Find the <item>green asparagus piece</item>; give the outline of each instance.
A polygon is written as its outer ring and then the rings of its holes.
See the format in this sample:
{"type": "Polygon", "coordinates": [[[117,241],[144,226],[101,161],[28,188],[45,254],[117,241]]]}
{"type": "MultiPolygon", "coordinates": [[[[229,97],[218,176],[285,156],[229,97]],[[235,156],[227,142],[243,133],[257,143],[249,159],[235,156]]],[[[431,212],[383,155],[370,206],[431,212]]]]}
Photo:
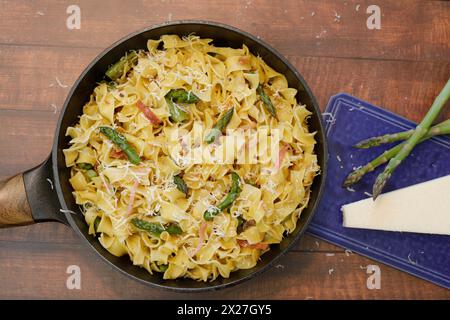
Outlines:
{"type": "Polygon", "coordinates": [[[165,272],[168,268],[168,265],[166,264],[164,265],[158,265],[159,269],[161,272],[165,272]]]}
{"type": "Polygon", "coordinates": [[[86,174],[90,181],[93,177],[97,177],[98,176],[95,170],[91,169],[89,170],[88,171],[87,169],[86,174]]]}
{"type": "Polygon", "coordinates": [[[232,179],[232,185],[229,193],[219,205],[208,210],[204,212],[204,219],[208,221],[212,220],[214,217],[222,211],[229,208],[236,199],[241,191],[240,184],[240,179],[237,173],[233,172],[231,173],[232,179]]]}
{"type": "MultiPolygon", "coordinates": [[[[364,166],[360,168],[355,170],[348,175],[343,184],[343,187],[348,187],[360,181],[363,176],[367,173],[372,171],[379,166],[387,162],[395,156],[402,148],[404,143],[402,143],[386,151],[381,155],[370,162],[364,166]]],[[[450,119],[438,125],[440,130],[433,130],[434,127],[430,129],[426,135],[421,139],[419,143],[430,138],[434,136],[441,135],[450,134],[450,119]]]]}
{"type": "Polygon", "coordinates": [[[133,218],[131,221],[133,225],[139,229],[146,231],[156,236],[160,236],[161,233],[165,231],[172,235],[177,235],[182,233],[182,229],[177,225],[173,224],[170,224],[166,226],[162,226],[161,224],[157,223],[153,223],[142,220],[141,219],[133,218]]]}
{"type": "Polygon", "coordinates": [[[199,101],[199,98],[194,94],[183,89],[172,89],[166,94],[165,99],[169,109],[169,112],[173,121],[178,122],[182,122],[189,119],[189,115],[187,111],[176,104],[179,103],[195,103],[199,101]]]}
{"type": "Polygon", "coordinates": [[[126,55],[121,58],[118,62],[109,67],[105,74],[108,77],[112,80],[115,80],[121,77],[123,73],[127,73],[137,62],[138,58],[138,56],[137,52],[133,51],[126,55]]]}
{"type": "Polygon", "coordinates": [[[265,108],[270,114],[278,120],[277,113],[276,115],[276,110],[270,98],[265,92],[262,85],[260,83],[257,88],[257,93],[259,94],[265,108]]]}
{"type": "Polygon", "coordinates": [[[177,187],[177,189],[184,193],[186,196],[188,193],[188,188],[186,184],[182,178],[181,176],[177,175],[175,176],[174,177],[174,182],[177,187]]]}
{"type": "Polygon", "coordinates": [[[97,175],[96,171],[92,168],[95,168],[89,163],[79,163],[77,164],[80,169],[85,170],[85,173],[89,180],[90,180],[94,177],[98,176],[97,175]]]}
{"type": "Polygon", "coordinates": [[[174,103],[171,99],[166,97],[166,102],[168,106],[171,119],[176,122],[182,122],[189,119],[189,114],[183,109],[174,103]]]}
{"type": "Polygon", "coordinates": [[[205,142],[209,144],[214,142],[221,133],[224,130],[231,120],[234,112],[234,107],[225,112],[225,113],[218,121],[216,125],[212,128],[210,132],[205,139],[205,142]]]}
{"type": "Polygon", "coordinates": [[[109,81],[109,82],[105,80],[103,80],[97,83],[100,85],[101,84],[106,84],[108,88],[109,89],[111,90],[116,89],[117,85],[116,82],[112,81],[109,81]]]}
{"type": "Polygon", "coordinates": [[[189,92],[183,89],[171,89],[167,95],[166,93],[166,97],[169,98],[176,103],[187,103],[189,104],[198,102],[200,100],[196,95],[189,91],[189,92]]]}
{"type": "Polygon", "coordinates": [[[102,133],[121,149],[127,156],[130,161],[134,164],[139,164],[141,160],[139,156],[135,150],[131,147],[125,137],[119,133],[115,130],[109,127],[100,127],[100,132],[102,133]]]}
{"type": "Polygon", "coordinates": [[[240,216],[237,217],[238,222],[237,229],[237,233],[239,234],[244,231],[244,227],[245,219],[240,216]]]}
{"type": "Polygon", "coordinates": [[[379,166],[385,163],[394,157],[399,151],[403,147],[403,143],[402,143],[386,151],[382,154],[368,163],[364,166],[355,170],[348,175],[343,183],[343,187],[348,187],[360,181],[365,174],[370,172],[379,166]]]}
{"type": "Polygon", "coordinates": [[[88,170],[93,169],[93,166],[89,163],[77,163],[78,167],[83,170],[88,170]]]}
{"type": "MultiPolygon", "coordinates": [[[[378,146],[385,143],[390,143],[402,140],[405,140],[412,136],[414,129],[406,131],[392,134],[388,134],[376,137],[372,137],[361,141],[354,146],[357,148],[368,148],[378,146]]],[[[438,135],[442,133],[440,132],[450,125],[450,119],[446,120],[436,125],[429,129],[428,133],[433,133],[433,135],[438,135]]]]}
{"type": "Polygon", "coordinates": [[[423,120],[419,124],[412,135],[402,145],[401,149],[389,162],[382,173],[377,178],[373,187],[373,199],[376,199],[382,191],[385,185],[395,170],[400,164],[410,153],[417,143],[427,134],[428,130],[432,123],[438,115],[450,96],[450,78],[444,87],[433,103],[423,120]]]}
{"type": "Polygon", "coordinates": [[[98,227],[101,220],[102,219],[98,216],[97,216],[94,221],[94,230],[97,234],[98,230],[98,227]]]}

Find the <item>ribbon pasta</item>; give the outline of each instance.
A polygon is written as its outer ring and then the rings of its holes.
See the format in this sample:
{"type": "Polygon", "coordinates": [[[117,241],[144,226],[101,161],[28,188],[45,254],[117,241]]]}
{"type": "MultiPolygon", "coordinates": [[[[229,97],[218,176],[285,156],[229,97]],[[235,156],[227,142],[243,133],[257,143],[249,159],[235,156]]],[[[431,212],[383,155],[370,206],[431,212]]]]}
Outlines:
{"type": "MultiPolygon", "coordinates": [[[[69,147],[64,151],[66,166],[71,169],[71,183],[76,203],[81,206],[90,234],[97,236],[102,246],[115,256],[128,255],[133,264],[145,268],[149,273],[162,272],[165,280],[186,277],[201,281],[211,281],[220,276],[226,278],[235,270],[253,268],[262,254],[270,249],[270,245],[280,243],[284,236],[294,231],[301,212],[308,205],[311,183],[320,170],[314,150],[315,140],[313,132],[309,132],[307,122],[310,112],[296,100],[296,90],[288,87],[287,79],[250,52],[246,46],[237,49],[213,46],[211,39],[202,39],[194,35],[181,38],[176,35],[165,35],[157,40],[148,40],[148,51],[139,51],[136,65],[112,83],[99,83],[86,104],[77,124],[67,129],[66,135],[71,138],[69,147]],[[261,128],[277,129],[280,133],[280,153],[275,165],[266,159],[256,163],[184,163],[181,146],[193,149],[205,143],[193,137],[194,127],[200,123],[209,131],[224,113],[233,107],[234,113],[226,129],[261,128]],[[189,121],[178,123],[172,121],[165,96],[173,89],[183,89],[199,98],[199,102],[179,107],[189,114],[189,121]],[[240,193],[230,207],[214,217],[213,221],[204,221],[204,212],[221,201],[228,194],[231,183],[230,172],[236,172],[240,178],[240,193]],[[137,164],[131,163],[116,145],[98,131],[101,126],[111,127],[123,135],[142,160],[137,164]],[[257,92],[258,85],[264,85],[265,90],[277,112],[277,119],[266,110],[257,92]],[[157,234],[136,228],[131,221],[136,218],[159,226],[163,231],[157,234]],[[192,137],[192,145],[185,146],[183,141],[169,139],[174,130],[180,130],[184,137],[192,137]],[[138,100],[148,107],[160,124],[152,123],[137,106],[138,100]],[[181,175],[189,191],[185,195],[173,181],[175,175],[181,175]],[[183,232],[171,235],[166,227],[175,223],[183,232]],[[175,159],[169,150],[177,146],[181,157],[175,159]]],[[[217,148],[225,137],[221,136],[210,148],[217,148]]]]}

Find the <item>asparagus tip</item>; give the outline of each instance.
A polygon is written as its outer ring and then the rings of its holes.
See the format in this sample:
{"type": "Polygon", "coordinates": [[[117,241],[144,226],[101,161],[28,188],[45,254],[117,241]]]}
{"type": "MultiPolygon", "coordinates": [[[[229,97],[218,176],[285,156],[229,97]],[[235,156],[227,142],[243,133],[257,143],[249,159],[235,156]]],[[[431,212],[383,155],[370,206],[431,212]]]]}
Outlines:
{"type": "Polygon", "coordinates": [[[366,149],[370,147],[366,144],[366,140],[365,140],[363,141],[362,141],[358,143],[353,146],[355,148],[362,149],[366,149]]]}
{"type": "Polygon", "coordinates": [[[351,172],[345,179],[342,185],[343,188],[346,188],[358,182],[362,177],[362,175],[358,174],[358,170],[351,172]]]}
{"type": "Polygon", "coordinates": [[[383,189],[390,177],[390,174],[385,172],[384,172],[379,175],[378,176],[373,186],[373,200],[375,201],[377,198],[381,193],[383,189]]]}

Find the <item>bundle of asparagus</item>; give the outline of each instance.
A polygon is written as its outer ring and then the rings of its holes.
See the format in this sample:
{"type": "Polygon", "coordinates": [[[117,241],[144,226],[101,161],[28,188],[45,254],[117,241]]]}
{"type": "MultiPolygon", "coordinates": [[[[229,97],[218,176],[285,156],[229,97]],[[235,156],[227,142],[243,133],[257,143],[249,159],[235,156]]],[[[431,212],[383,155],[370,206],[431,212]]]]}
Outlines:
{"type": "Polygon", "coordinates": [[[405,140],[405,141],[388,150],[362,167],[355,170],[348,175],[343,184],[344,187],[348,187],[353,184],[357,183],[367,173],[372,171],[379,166],[387,162],[385,169],[377,178],[373,187],[373,199],[376,199],[395,170],[410,153],[416,145],[436,135],[450,134],[450,118],[432,127],[430,127],[444,106],[446,102],[450,97],[450,78],[444,87],[433,103],[431,107],[422,121],[415,129],[393,134],[389,134],[370,138],[357,143],[354,147],[361,148],[368,148],[381,145],[382,144],[405,140]]]}

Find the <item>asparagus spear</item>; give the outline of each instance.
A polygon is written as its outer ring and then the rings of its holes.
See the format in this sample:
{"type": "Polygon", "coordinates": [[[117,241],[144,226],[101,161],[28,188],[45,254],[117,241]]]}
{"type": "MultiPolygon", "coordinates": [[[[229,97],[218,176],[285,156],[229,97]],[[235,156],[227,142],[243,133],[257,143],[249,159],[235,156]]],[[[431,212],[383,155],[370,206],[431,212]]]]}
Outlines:
{"type": "Polygon", "coordinates": [[[93,166],[89,163],[77,163],[77,165],[80,169],[84,170],[88,170],[93,169],[93,166]]]}
{"type": "Polygon", "coordinates": [[[233,172],[231,173],[232,179],[232,185],[229,193],[219,205],[208,210],[204,212],[204,219],[208,221],[212,220],[214,217],[222,211],[229,208],[236,199],[241,191],[240,184],[240,179],[237,173],[233,172]]]}
{"type": "Polygon", "coordinates": [[[90,169],[86,171],[86,174],[90,181],[93,178],[98,176],[95,170],[91,169],[90,169]]]}
{"type": "Polygon", "coordinates": [[[168,268],[168,265],[166,264],[162,264],[164,265],[158,265],[159,268],[161,272],[165,272],[168,268]]]}
{"type": "Polygon", "coordinates": [[[171,100],[175,102],[176,103],[195,103],[199,101],[200,100],[196,95],[189,91],[189,92],[183,89],[173,89],[169,91],[169,93],[165,96],[171,98],[171,100]]]}
{"type": "Polygon", "coordinates": [[[161,224],[157,223],[153,223],[136,218],[133,218],[131,221],[133,225],[139,229],[146,231],[156,236],[160,236],[162,232],[166,231],[170,234],[173,235],[181,234],[182,230],[179,226],[174,224],[170,224],[166,226],[162,226],[161,224]]]}
{"type": "Polygon", "coordinates": [[[426,134],[433,121],[434,121],[450,96],[450,78],[444,87],[433,103],[423,120],[419,123],[411,137],[406,140],[399,151],[389,162],[382,173],[377,178],[373,187],[373,199],[375,200],[382,191],[382,190],[394,171],[400,164],[410,153],[415,146],[426,134]]]}
{"type": "Polygon", "coordinates": [[[260,83],[257,88],[257,93],[259,94],[265,108],[270,114],[278,120],[277,113],[276,115],[276,110],[273,104],[270,99],[270,98],[265,92],[262,85],[260,83]]]}
{"type": "MultiPolygon", "coordinates": [[[[388,134],[380,136],[368,138],[359,142],[354,146],[357,148],[368,148],[378,146],[385,143],[390,143],[402,140],[405,140],[412,136],[414,129],[410,130],[392,134],[388,134]]],[[[428,134],[431,133],[434,135],[442,134],[446,127],[450,126],[450,119],[448,119],[432,127],[428,130],[428,134]]]]}
{"type": "Polygon", "coordinates": [[[117,85],[114,81],[109,81],[109,82],[105,80],[103,80],[97,83],[98,84],[106,84],[108,88],[109,89],[114,90],[112,89],[116,89],[117,85]]]}
{"type": "Polygon", "coordinates": [[[96,234],[98,231],[98,227],[101,220],[102,219],[98,216],[97,216],[94,221],[94,230],[96,234]]]}
{"type": "Polygon", "coordinates": [[[188,188],[186,184],[180,175],[176,175],[175,177],[174,175],[174,182],[178,189],[186,195],[188,194],[188,188]]]}
{"type": "Polygon", "coordinates": [[[182,122],[189,119],[189,117],[188,113],[177,105],[170,99],[166,98],[166,101],[168,106],[171,119],[176,122],[182,122]]]}
{"type": "Polygon", "coordinates": [[[244,232],[244,227],[245,219],[240,216],[237,217],[238,222],[237,229],[237,233],[240,234],[243,230],[244,232]]]}
{"type": "MultiPolygon", "coordinates": [[[[381,155],[362,167],[353,171],[353,172],[348,175],[343,184],[343,187],[347,187],[356,183],[367,173],[372,171],[379,166],[385,163],[395,156],[399,152],[403,146],[403,143],[402,143],[386,151],[381,155]]],[[[426,135],[421,139],[419,143],[430,138],[434,136],[441,135],[450,134],[450,119],[449,119],[434,127],[430,129],[426,135]],[[434,130],[433,128],[437,127],[439,125],[439,130],[434,130]]]]}
{"type": "Polygon", "coordinates": [[[123,73],[127,73],[137,62],[138,58],[137,52],[133,51],[124,56],[117,62],[108,68],[108,69],[105,74],[113,81],[121,77],[123,73]]]}
{"type": "Polygon", "coordinates": [[[199,101],[199,98],[194,94],[183,89],[173,89],[167,93],[165,97],[169,110],[172,119],[176,122],[182,122],[189,119],[189,114],[183,109],[176,104],[179,103],[194,103],[199,101]]]}
{"type": "Polygon", "coordinates": [[[212,129],[205,139],[205,142],[209,144],[214,142],[223,130],[229,123],[232,118],[234,111],[234,107],[225,112],[225,113],[218,121],[217,123],[212,129]]]}
{"type": "Polygon", "coordinates": [[[94,177],[98,176],[97,175],[96,171],[95,171],[93,166],[89,163],[79,163],[77,164],[80,169],[85,170],[85,173],[89,180],[90,180],[94,177]]]}
{"type": "Polygon", "coordinates": [[[139,164],[141,160],[139,156],[135,150],[131,147],[125,137],[119,133],[115,130],[109,127],[100,127],[100,132],[104,134],[107,137],[123,151],[127,156],[130,161],[134,164],[139,164]]]}

